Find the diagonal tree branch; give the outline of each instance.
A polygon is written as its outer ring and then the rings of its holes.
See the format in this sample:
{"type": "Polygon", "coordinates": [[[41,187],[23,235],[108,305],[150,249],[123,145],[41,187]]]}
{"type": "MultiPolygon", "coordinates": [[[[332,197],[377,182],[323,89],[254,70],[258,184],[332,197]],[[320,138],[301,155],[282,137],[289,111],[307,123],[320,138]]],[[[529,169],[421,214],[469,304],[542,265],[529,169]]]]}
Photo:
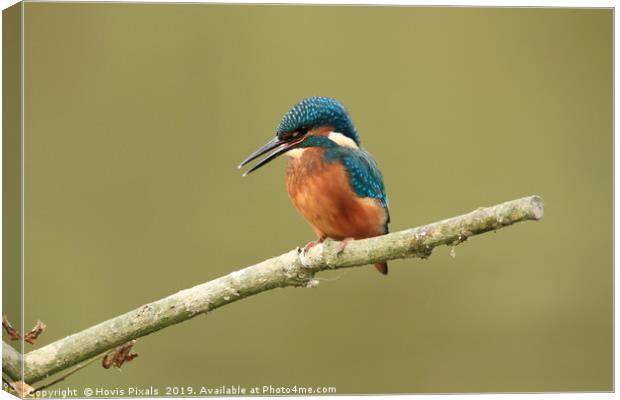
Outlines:
{"type": "MultiPolygon", "coordinates": [[[[474,235],[496,230],[521,221],[542,219],[543,213],[543,202],[539,196],[530,196],[490,207],[480,208],[470,213],[423,226],[369,239],[351,241],[342,252],[338,242],[328,241],[313,247],[306,253],[297,249],[227,275],[182,291],[151,303],[25,354],[24,381],[31,384],[100,354],[129,341],[218,308],[249,296],[276,288],[291,286],[313,287],[319,283],[313,276],[319,271],[365,265],[393,259],[418,257],[423,258],[429,257],[434,248],[441,245],[457,245],[474,235]]],[[[7,371],[12,367],[3,356],[3,369],[7,371]]]]}
{"type": "Polygon", "coordinates": [[[2,344],[2,369],[4,373],[14,381],[17,381],[21,379],[21,369],[22,359],[21,354],[11,347],[10,345],[3,341],[2,344]]]}

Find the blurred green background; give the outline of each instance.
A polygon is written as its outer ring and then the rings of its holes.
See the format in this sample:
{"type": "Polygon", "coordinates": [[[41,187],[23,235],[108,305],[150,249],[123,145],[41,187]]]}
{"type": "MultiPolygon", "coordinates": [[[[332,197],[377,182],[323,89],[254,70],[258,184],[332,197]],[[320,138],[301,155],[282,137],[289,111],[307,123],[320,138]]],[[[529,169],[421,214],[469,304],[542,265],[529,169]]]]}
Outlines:
{"type": "Polygon", "coordinates": [[[391,204],[392,230],[404,229],[526,195],[540,194],[546,203],[545,219],[477,237],[457,249],[454,259],[444,247],[428,260],[393,261],[387,278],[370,267],[322,274],[317,290],[276,289],[138,340],[139,358],[118,372],[92,366],[60,384],[60,388],[155,386],[163,395],[165,385],[334,386],[340,394],[361,393],[612,390],[612,9],[468,8],[26,3],[25,8],[25,263],[26,327],[42,319],[49,327],[36,346],[41,346],[156,299],[279,254],[314,239],[313,233],[287,200],[282,159],[244,179],[236,164],[272,136],[282,115],[299,99],[316,94],[334,97],[346,104],[366,146],[382,168],[391,204]]]}

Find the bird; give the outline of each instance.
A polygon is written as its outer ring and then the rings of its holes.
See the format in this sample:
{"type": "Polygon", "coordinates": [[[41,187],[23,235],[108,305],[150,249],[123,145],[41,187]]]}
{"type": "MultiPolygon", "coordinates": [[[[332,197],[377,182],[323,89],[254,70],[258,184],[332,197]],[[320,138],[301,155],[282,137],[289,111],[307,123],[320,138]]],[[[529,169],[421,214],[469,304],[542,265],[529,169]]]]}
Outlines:
{"type": "MultiPolygon", "coordinates": [[[[382,174],[371,154],[362,147],[359,135],[343,103],[329,97],[315,96],[303,99],[292,107],[283,117],[273,138],[241,162],[239,169],[265,154],[270,153],[245,172],[243,176],[250,174],[283,154],[287,155],[286,184],[289,197],[293,204],[319,238],[305,247],[305,251],[327,239],[341,241],[339,252],[343,251],[350,240],[374,237],[388,233],[390,220],[387,197],[382,174]]],[[[380,273],[387,275],[388,270],[387,262],[373,264],[380,273]]]]}

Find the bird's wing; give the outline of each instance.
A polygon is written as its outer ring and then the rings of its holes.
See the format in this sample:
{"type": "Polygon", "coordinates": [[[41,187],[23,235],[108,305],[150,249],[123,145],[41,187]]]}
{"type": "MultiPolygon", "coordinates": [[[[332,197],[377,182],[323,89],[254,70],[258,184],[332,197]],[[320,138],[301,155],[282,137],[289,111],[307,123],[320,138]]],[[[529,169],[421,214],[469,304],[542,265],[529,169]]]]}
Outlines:
{"type": "Polygon", "coordinates": [[[386,214],[386,233],[387,231],[387,225],[390,221],[388,206],[389,205],[388,198],[386,194],[382,175],[375,161],[370,154],[363,149],[345,149],[339,148],[343,150],[340,157],[349,175],[351,185],[356,194],[362,197],[368,197],[378,199],[385,210],[386,214]]]}

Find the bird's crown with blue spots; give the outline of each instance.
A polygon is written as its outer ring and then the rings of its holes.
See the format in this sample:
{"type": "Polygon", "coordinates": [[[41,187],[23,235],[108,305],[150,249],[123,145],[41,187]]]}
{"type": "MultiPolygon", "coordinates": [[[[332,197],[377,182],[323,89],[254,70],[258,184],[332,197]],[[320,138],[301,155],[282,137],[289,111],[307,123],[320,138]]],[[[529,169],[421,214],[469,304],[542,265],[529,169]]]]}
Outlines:
{"type": "Polygon", "coordinates": [[[317,96],[304,99],[290,109],[284,116],[277,130],[277,135],[282,138],[284,134],[300,131],[306,131],[323,126],[332,126],[334,130],[350,138],[359,144],[359,137],[345,107],[338,101],[328,97],[317,96]]]}

